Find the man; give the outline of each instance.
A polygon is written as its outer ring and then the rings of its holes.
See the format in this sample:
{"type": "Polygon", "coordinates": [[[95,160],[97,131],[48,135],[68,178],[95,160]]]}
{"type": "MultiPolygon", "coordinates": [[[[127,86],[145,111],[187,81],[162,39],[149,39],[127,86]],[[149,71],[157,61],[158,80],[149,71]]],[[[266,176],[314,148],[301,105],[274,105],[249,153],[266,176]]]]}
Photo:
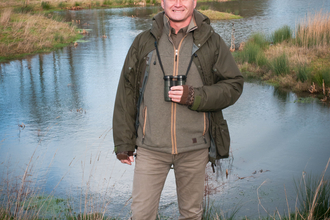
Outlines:
{"type": "Polygon", "coordinates": [[[201,219],[203,194],[204,190],[205,167],[209,160],[209,150],[213,142],[220,157],[227,157],[229,148],[229,134],[226,122],[223,118],[221,110],[235,103],[242,92],[243,86],[243,77],[238,69],[228,48],[220,36],[213,31],[208,18],[195,10],[197,0],[162,0],[161,4],[164,10],[153,18],[153,23],[151,29],[143,32],[136,37],[127,55],[121,75],[118,87],[114,111],[113,124],[113,133],[117,158],[123,163],[131,165],[134,161],[133,154],[136,148],[136,161],[134,174],[132,198],[132,219],[141,220],[154,220],[157,214],[159,201],[167,174],[172,165],[175,173],[180,219],[201,219]],[[172,81],[173,86],[169,89],[166,83],[172,81]],[[179,83],[181,78],[185,82],[179,83]]]}

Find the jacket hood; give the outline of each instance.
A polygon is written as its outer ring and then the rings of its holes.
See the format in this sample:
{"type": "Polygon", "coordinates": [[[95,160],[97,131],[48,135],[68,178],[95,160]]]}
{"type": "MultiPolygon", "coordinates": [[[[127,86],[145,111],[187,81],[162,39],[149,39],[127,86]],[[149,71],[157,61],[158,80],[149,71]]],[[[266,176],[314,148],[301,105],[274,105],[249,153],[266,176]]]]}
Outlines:
{"type": "MultiPolygon", "coordinates": [[[[212,34],[213,33],[213,29],[210,25],[210,19],[206,16],[194,9],[193,15],[195,19],[198,28],[194,31],[194,43],[199,47],[204,44],[207,40],[212,34]]],[[[162,11],[154,16],[152,25],[151,30],[152,35],[156,38],[157,42],[159,40],[162,34],[163,27],[164,25],[163,21],[164,15],[164,11],[162,11]]]]}

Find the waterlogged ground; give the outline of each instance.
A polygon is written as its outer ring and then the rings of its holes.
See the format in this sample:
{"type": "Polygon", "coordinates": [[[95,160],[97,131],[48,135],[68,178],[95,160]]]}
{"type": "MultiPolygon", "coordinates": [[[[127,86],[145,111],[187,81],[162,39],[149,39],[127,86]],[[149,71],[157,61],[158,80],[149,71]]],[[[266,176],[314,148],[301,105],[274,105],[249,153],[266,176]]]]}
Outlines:
{"type": "MultiPolygon", "coordinates": [[[[29,187],[33,187],[36,196],[40,195],[39,203],[49,194],[56,196],[50,200],[56,210],[78,212],[85,210],[96,212],[104,212],[110,216],[119,216],[124,218],[129,216],[130,199],[134,166],[123,165],[115,159],[113,152],[112,125],[112,117],[114,101],[118,79],[127,51],[136,35],[151,26],[149,15],[159,8],[135,8],[127,9],[90,10],[62,12],[67,21],[77,21],[79,28],[86,29],[89,33],[76,47],[72,46],[46,54],[40,54],[24,59],[0,64],[0,192],[6,192],[5,183],[10,182],[10,187],[21,187],[21,178],[28,165],[28,172],[25,190],[29,187]]],[[[276,209],[281,213],[287,213],[286,196],[291,210],[294,210],[296,198],[293,179],[301,177],[303,173],[321,175],[330,156],[330,138],[329,133],[330,107],[313,98],[301,99],[292,93],[276,90],[272,86],[247,81],[241,98],[235,105],[224,110],[224,114],[230,126],[232,157],[216,167],[216,174],[211,174],[211,168],[208,168],[211,194],[210,199],[215,207],[219,207],[230,212],[235,207],[241,207],[237,216],[255,217],[266,214],[262,206],[272,214],[276,209]],[[225,173],[227,168],[229,174],[227,179],[225,173]]],[[[328,1],[309,2],[276,0],[258,1],[250,1],[219,3],[213,3],[212,7],[239,12],[245,18],[240,20],[211,22],[214,29],[221,34],[229,46],[233,21],[235,25],[237,42],[244,41],[253,32],[258,30],[269,33],[285,24],[294,27],[296,21],[312,9],[330,11],[330,5],[328,1]]],[[[162,195],[160,206],[160,214],[174,218],[178,217],[174,176],[171,170],[162,195]]]]}

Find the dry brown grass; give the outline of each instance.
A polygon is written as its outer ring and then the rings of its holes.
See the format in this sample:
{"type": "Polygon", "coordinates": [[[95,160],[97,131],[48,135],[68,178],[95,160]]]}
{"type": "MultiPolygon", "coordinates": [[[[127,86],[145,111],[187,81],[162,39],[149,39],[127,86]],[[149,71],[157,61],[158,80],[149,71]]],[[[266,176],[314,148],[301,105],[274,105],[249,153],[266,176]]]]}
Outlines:
{"type": "MultiPolygon", "coordinates": [[[[41,15],[17,14],[10,14],[10,22],[6,22],[6,25],[0,25],[0,32],[2,32],[0,38],[0,56],[10,56],[18,54],[31,53],[35,51],[51,48],[58,44],[70,42],[70,40],[75,38],[77,34],[75,28],[64,22],[59,22],[41,15]]],[[[1,20],[8,20],[8,15],[2,12],[1,20]]]]}
{"type": "Polygon", "coordinates": [[[315,46],[328,46],[330,42],[330,13],[323,13],[322,10],[314,14],[308,14],[305,18],[300,21],[298,26],[296,28],[295,32],[295,36],[296,40],[295,41],[296,45],[302,46],[307,48],[315,46]]]}
{"type": "Polygon", "coordinates": [[[6,26],[10,19],[10,17],[12,13],[12,9],[10,8],[6,8],[1,14],[0,20],[0,24],[3,26],[6,26]]]}

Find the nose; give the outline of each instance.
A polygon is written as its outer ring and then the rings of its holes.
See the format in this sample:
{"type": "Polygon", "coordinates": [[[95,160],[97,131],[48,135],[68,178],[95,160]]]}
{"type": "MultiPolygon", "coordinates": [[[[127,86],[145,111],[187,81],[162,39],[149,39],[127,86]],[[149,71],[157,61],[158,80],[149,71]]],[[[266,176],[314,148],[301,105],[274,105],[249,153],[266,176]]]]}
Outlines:
{"type": "Polygon", "coordinates": [[[182,0],[174,0],[175,2],[175,6],[177,6],[177,7],[182,5],[182,0]]]}

